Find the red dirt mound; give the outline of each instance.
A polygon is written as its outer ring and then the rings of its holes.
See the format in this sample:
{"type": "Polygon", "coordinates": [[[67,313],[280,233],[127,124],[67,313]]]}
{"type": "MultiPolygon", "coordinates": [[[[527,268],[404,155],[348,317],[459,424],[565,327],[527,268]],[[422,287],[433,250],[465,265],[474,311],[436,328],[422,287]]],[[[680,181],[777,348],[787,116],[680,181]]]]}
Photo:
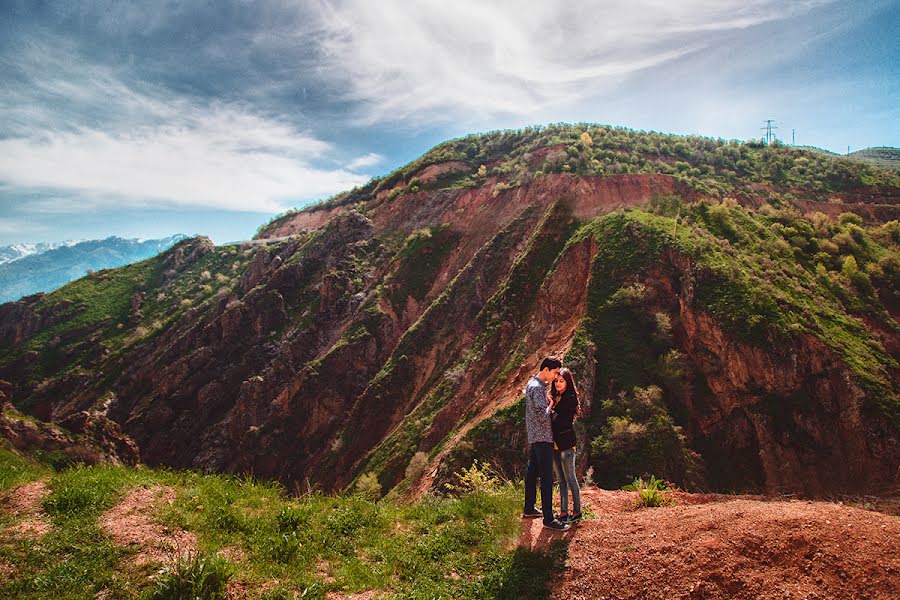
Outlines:
{"type": "MultiPolygon", "coordinates": [[[[567,570],[553,585],[552,598],[900,598],[900,518],[835,503],[676,493],[673,506],[651,509],[634,509],[635,493],[603,491],[591,488],[583,490],[583,502],[597,518],[584,521],[565,537],[569,540],[567,570]]],[[[540,522],[522,523],[529,535],[522,536],[526,543],[539,538],[540,522]]]]}

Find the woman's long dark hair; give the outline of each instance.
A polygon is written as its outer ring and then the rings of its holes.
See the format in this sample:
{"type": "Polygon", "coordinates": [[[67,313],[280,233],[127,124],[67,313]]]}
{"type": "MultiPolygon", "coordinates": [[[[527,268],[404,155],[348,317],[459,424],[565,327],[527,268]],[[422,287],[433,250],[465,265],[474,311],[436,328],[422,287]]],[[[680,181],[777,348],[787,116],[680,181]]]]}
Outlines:
{"type": "MultiPolygon", "coordinates": [[[[570,397],[575,403],[576,409],[579,408],[577,390],[572,372],[567,368],[562,368],[559,372],[563,377],[566,382],[566,389],[562,395],[567,401],[570,397]]],[[[557,391],[555,381],[551,383],[551,392],[554,399],[554,403],[558,403],[559,392],[557,391]]]]}

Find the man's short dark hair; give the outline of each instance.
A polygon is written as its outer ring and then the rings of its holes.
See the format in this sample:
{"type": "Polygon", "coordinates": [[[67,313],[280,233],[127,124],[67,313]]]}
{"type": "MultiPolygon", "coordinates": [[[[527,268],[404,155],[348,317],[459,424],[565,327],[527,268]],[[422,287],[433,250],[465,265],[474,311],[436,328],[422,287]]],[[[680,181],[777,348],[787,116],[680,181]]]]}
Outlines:
{"type": "Polygon", "coordinates": [[[539,371],[543,371],[545,368],[550,370],[562,368],[562,364],[560,360],[555,356],[547,356],[541,363],[539,371]]]}

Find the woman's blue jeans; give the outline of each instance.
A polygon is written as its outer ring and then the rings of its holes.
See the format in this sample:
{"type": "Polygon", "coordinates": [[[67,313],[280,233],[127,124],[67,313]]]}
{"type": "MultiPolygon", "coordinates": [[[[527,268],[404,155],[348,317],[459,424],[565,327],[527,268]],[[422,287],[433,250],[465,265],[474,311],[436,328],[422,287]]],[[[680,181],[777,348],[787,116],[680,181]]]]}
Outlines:
{"type": "Polygon", "coordinates": [[[567,450],[554,450],[554,465],[559,482],[560,502],[560,513],[568,513],[568,492],[571,492],[573,505],[573,514],[581,515],[581,506],[580,489],[575,470],[575,448],[567,450]]]}

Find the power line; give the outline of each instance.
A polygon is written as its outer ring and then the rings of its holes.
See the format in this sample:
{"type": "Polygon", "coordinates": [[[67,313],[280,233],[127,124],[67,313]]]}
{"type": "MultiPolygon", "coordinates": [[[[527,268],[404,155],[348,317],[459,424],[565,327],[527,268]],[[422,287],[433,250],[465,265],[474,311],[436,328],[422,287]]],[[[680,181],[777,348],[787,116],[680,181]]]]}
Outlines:
{"type": "Polygon", "coordinates": [[[774,125],[774,119],[769,119],[765,121],[766,126],[759,129],[766,131],[766,143],[770,144],[773,139],[775,139],[773,130],[779,128],[774,125]]]}

